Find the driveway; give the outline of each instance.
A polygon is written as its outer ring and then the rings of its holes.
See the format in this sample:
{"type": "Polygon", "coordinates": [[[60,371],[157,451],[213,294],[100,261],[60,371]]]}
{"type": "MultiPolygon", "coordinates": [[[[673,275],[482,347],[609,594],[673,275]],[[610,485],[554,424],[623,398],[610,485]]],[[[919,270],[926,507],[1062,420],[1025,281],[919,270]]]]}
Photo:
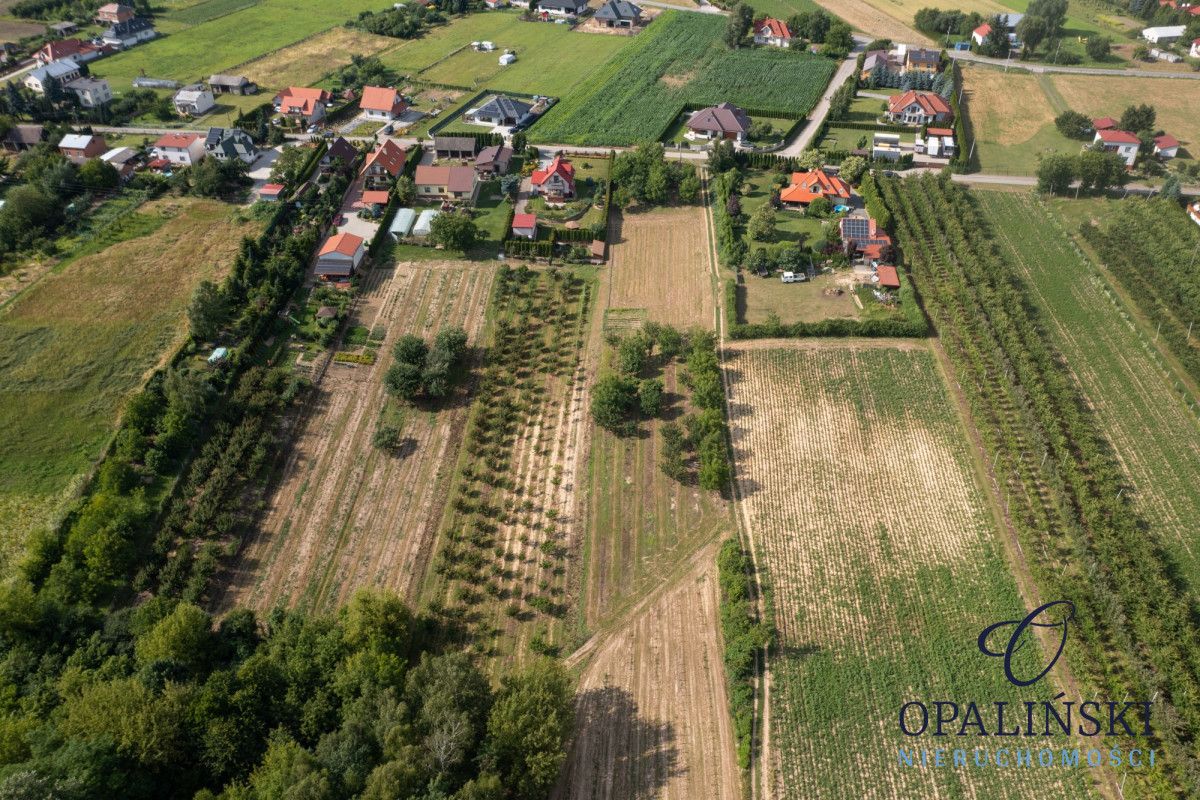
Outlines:
{"type": "Polygon", "coordinates": [[[361,237],[368,243],[372,240],[379,226],[377,222],[360,218],[357,214],[355,204],[363,192],[365,179],[360,176],[354,180],[344,196],[341,211],[344,221],[336,227],[336,233],[349,233],[361,237]]]}
{"type": "Polygon", "coordinates": [[[260,152],[258,159],[250,167],[249,176],[253,182],[252,191],[255,195],[265,184],[270,182],[270,173],[273,165],[280,155],[281,146],[260,152]]]}

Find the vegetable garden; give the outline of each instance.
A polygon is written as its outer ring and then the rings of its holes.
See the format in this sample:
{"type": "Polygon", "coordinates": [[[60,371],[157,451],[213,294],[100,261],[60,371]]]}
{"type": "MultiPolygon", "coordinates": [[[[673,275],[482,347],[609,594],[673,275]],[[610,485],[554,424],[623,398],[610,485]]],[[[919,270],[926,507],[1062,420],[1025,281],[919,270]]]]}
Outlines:
{"type": "Polygon", "coordinates": [[[945,179],[924,176],[909,181],[883,180],[883,195],[893,214],[906,261],[973,411],[1002,499],[1035,576],[1045,595],[1074,602],[1079,634],[1066,656],[1075,674],[1094,683],[1105,696],[1155,699],[1155,741],[1162,770],[1130,772],[1126,793],[1134,787],[1147,796],[1195,795],[1195,732],[1200,729],[1200,646],[1190,601],[1177,576],[1178,567],[1133,509],[1126,479],[1061,357],[1029,311],[1029,298],[1010,259],[994,243],[990,226],[967,191],[945,179]]]}
{"type": "Polygon", "coordinates": [[[627,145],[659,139],[685,107],[697,108],[727,101],[743,107],[749,115],[794,118],[807,114],[819,99],[836,67],[834,61],[816,56],[768,48],[727,50],[720,40],[725,25],[723,17],[670,11],[663,14],[627,46],[557,104],[530,130],[530,141],[595,145],[627,145]]]}

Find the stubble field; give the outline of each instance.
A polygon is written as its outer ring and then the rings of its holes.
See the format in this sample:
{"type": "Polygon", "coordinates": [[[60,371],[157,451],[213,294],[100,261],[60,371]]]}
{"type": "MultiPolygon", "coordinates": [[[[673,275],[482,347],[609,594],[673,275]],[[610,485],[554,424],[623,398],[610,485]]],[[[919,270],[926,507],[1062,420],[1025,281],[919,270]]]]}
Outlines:
{"type": "MultiPolygon", "coordinates": [[[[1087,796],[1078,772],[1043,769],[1013,773],[1001,770],[956,771],[898,768],[898,748],[915,746],[897,727],[897,714],[904,701],[932,697],[987,697],[988,701],[1030,699],[1031,689],[1018,696],[995,664],[979,656],[974,640],[989,623],[1019,616],[1024,604],[1011,579],[993,518],[976,481],[965,435],[932,356],[923,344],[892,347],[886,342],[851,344],[804,342],[786,349],[732,348],[726,365],[732,381],[731,422],[739,480],[758,557],[773,586],[779,644],[771,663],[766,765],[775,796],[787,798],[896,798],[956,796],[1002,798],[1087,796]]],[[[1038,700],[1054,693],[1042,683],[1038,700]]]]}

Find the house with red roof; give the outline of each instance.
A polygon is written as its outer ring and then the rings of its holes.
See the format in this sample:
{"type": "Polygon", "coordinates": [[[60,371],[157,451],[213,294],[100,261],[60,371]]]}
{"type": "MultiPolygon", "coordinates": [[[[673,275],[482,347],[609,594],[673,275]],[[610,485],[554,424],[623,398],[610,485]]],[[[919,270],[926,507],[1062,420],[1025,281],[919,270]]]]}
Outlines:
{"type": "Polygon", "coordinates": [[[274,202],[279,200],[285,189],[284,184],[274,183],[265,183],[258,191],[258,199],[265,202],[274,202]]]}
{"type": "Polygon", "coordinates": [[[992,32],[992,26],[988,23],[984,23],[973,30],[971,37],[977,46],[982,46],[987,37],[992,32]]]}
{"type": "Polygon", "coordinates": [[[744,110],[728,102],[724,102],[718,105],[698,110],[691,115],[686,124],[688,130],[687,137],[713,140],[724,139],[744,142],[750,128],[751,120],[744,110]]]}
{"type": "Polygon", "coordinates": [[[786,23],[781,20],[768,17],[756,23],[754,27],[754,43],[758,45],[780,47],[789,47],[792,39],[792,35],[786,23]]]}
{"type": "Polygon", "coordinates": [[[1119,153],[1127,168],[1132,168],[1136,161],[1140,145],[1140,139],[1133,133],[1116,129],[1096,130],[1093,144],[1100,144],[1105,151],[1119,153]]]}
{"type": "Polygon", "coordinates": [[[323,118],[332,95],[329,91],[316,88],[288,87],[274,97],[273,102],[275,112],[306,125],[311,125],[323,118]]]}
{"type": "Polygon", "coordinates": [[[478,194],[479,184],[474,167],[458,165],[450,166],[418,165],[414,177],[414,182],[418,198],[425,200],[440,200],[454,202],[474,203],[478,194]]]}
{"type": "Polygon", "coordinates": [[[894,123],[914,125],[924,125],[950,122],[954,116],[947,102],[937,93],[926,91],[910,90],[901,94],[890,96],[888,102],[887,118],[894,123]]]}
{"type": "Polygon", "coordinates": [[[832,202],[850,199],[851,187],[839,177],[828,174],[819,169],[813,171],[792,173],[790,184],[780,192],[780,200],[787,206],[806,206],[820,197],[826,197],[832,202]]]}
{"type": "Polygon", "coordinates": [[[537,237],[537,218],[535,214],[525,213],[514,215],[512,225],[512,236],[533,240],[537,237]]]}
{"type": "Polygon", "coordinates": [[[1179,148],[1181,144],[1176,138],[1168,134],[1162,134],[1154,138],[1154,154],[1163,159],[1171,159],[1176,157],[1179,148]]]}
{"type": "Polygon", "coordinates": [[[135,10],[132,6],[116,3],[109,3],[99,7],[95,13],[94,21],[98,24],[106,27],[130,21],[135,17],[135,10]]]}
{"type": "Polygon", "coordinates": [[[201,134],[195,133],[183,132],[179,133],[169,133],[162,136],[155,142],[152,148],[152,156],[157,159],[161,159],[175,165],[189,166],[202,160],[205,154],[204,145],[204,138],[201,134]]]}
{"type": "Polygon", "coordinates": [[[360,266],[366,254],[364,238],[348,233],[337,233],[327,239],[320,249],[314,271],[317,276],[327,280],[348,277],[360,266]]]}
{"type": "Polygon", "coordinates": [[[357,205],[361,208],[374,207],[376,210],[387,205],[389,201],[390,194],[388,190],[364,190],[360,196],[357,205]]]}
{"type": "Polygon", "coordinates": [[[573,165],[560,155],[555,155],[546,168],[536,170],[532,173],[531,180],[534,193],[544,197],[549,202],[560,202],[575,196],[575,170],[573,165]]]}
{"type": "Polygon", "coordinates": [[[407,110],[408,106],[401,94],[393,88],[366,86],[363,90],[360,102],[360,109],[367,118],[377,120],[392,121],[399,118],[407,110]]]}
{"type": "Polygon", "coordinates": [[[364,177],[367,188],[389,188],[394,180],[400,175],[403,170],[406,159],[406,151],[390,139],[386,139],[368,155],[359,174],[364,177]]]}
{"type": "Polygon", "coordinates": [[[839,219],[839,230],[844,245],[848,252],[867,261],[878,260],[889,260],[893,249],[892,239],[877,223],[873,218],[865,218],[861,216],[846,216],[839,219]]]}
{"type": "Polygon", "coordinates": [[[1092,126],[1095,131],[1116,129],[1118,125],[1118,121],[1111,117],[1100,117],[1092,120],[1092,126]]]}

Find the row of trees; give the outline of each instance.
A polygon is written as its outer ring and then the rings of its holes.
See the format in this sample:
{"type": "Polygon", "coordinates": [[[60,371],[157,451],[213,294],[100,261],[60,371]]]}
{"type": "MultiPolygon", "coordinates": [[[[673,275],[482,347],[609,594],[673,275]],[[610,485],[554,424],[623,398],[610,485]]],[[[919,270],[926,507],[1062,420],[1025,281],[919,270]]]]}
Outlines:
{"type": "Polygon", "coordinates": [[[1076,154],[1047,153],[1040,157],[1037,169],[1038,191],[1059,194],[1067,192],[1077,180],[1080,190],[1102,192],[1110,188],[1122,186],[1129,178],[1124,159],[1119,154],[1105,151],[1102,147],[1098,146],[1076,154]]]}

